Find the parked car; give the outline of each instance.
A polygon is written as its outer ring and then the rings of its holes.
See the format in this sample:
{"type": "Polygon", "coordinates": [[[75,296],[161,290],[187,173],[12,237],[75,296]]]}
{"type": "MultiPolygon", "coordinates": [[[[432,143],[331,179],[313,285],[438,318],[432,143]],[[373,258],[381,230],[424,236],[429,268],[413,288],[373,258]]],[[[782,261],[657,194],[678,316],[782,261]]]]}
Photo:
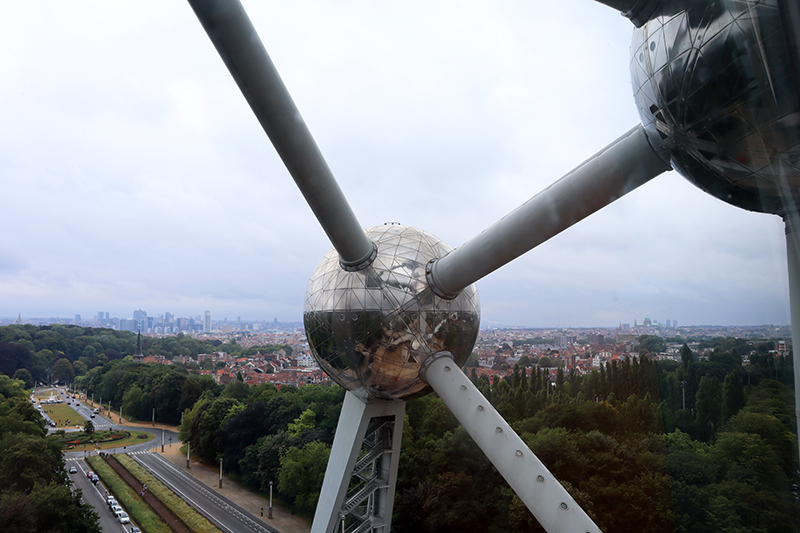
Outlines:
{"type": "Polygon", "coordinates": [[[131,522],[127,513],[123,511],[124,512],[119,513],[118,516],[118,521],[122,524],[126,524],[131,522]]]}
{"type": "Polygon", "coordinates": [[[92,471],[88,471],[87,474],[87,478],[90,479],[94,476],[94,472],[92,471]]]}
{"type": "Polygon", "coordinates": [[[114,515],[118,515],[120,512],[124,512],[124,511],[121,506],[117,505],[113,505],[111,508],[111,510],[114,515]]]}
{"type": "Polygon", "coordinates": [[[108,505],[110,509],[111,508],[114,506],[118,506],[118,502],[117,501],[113,496],[109,496],[107,502],[108,505]]]}
{"type": "Polygon", "coordinates": [[[131,528],[129,533],[141,533],[141,529],[135,526],[131,528]]]}
{"type": "Polygon", "coordinates": [[[93,475],[91,479],[91,480],[93,484],[97,484],[99,481],[99,477],[97,475],[93,475]]]}

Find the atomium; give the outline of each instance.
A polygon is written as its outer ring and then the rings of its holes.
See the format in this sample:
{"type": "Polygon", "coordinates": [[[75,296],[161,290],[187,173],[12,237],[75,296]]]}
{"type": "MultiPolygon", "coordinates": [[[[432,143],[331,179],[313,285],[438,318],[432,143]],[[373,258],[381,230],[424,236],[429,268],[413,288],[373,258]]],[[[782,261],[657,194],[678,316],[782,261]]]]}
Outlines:
{"type": "Polygon", "coordinates": [[[308,285],[305,298],[304,321],[308,339],[315,358],[328,375],[341,385],[365,399],[407,399],[429,392],[429,387],[419,376],[421,364],[430,356],[439,351],[449,351],[459,366],[465,363],[477,338],[480,319],[478,295],[474,284],[462,291],[456,299],[446,300],[434,295],[426,280],[426,267],[430,261],[446,255],[451,249],[437,238],[421,230],[396,224],[388,224],[367,230],[366,234],[377,247],[377,254],[371,265],[361,270],[350,271],[341,267],[338,253],[334,248],[326,254],[315,270],[308,285]]]}
{"type": "MultiPolygon", "coordinates": [[[[797,50],[800,22],[796,0],[600,0],[630,17],[636,27],[630,58],[634,94],[642,122],[521,206],[454,251],[424,231],[391,223],[363,231],[241,6],[236,0],[190,0],[193,8],[334,247],[316,268],[306,290],[304,318],[309,343],[320,366],[347,391],[312,529],[313,533],[344,531],[348,519],[351,531],[389,532],[402,433],[404,401],[434,389],[547,532],[600,530],[460,369],[474,346],[480,321],[475,282],[671,168],[711,194],[739,207],[783,215],[789,226],[800,229],[796,208],[800,178],[800,115],[795,84],[800,70],[797,50]]],[[[790,284],[800,288],[800,241],[793,231],[788,233],[790,284]]],[[[800,338],[800,291],[792,290],[794,339],[800,338]]]]}

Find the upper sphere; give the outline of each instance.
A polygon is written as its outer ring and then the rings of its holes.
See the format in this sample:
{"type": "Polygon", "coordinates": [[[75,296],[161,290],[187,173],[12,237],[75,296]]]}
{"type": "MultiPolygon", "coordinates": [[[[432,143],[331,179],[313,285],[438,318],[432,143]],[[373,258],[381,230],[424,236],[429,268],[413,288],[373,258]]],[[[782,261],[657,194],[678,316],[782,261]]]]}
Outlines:
{"type": "Polygon", "coordinates": [[[480,315],[477,291],[473,284],[452,300],[445,300],[435,295],[428,286],[425,273],[428,262],[448,254],[450,248],[434,236],[417,229],[395,224],[388,224],[367,230],[366,234],[377,247],[377,255],[370,267],[350,273],[340,267],[338,254],[333,249],[327,253],[315,270],[308,285],[305,299],[304,324],[311,349],[320,366],[338,383],[363,398],[391,400],[407,399],[428,392],[428,386],[419,376],[421,365],[430,356],[439,351],[450,351],[459,367],[464,364],[472,351],[479,329],[480,315]]]}
{"type": "Polygon", "coordinates": [[[631,71],[634,94],[641,118],[651,140],[679,172],[702,189],[736,206],[755,211],[783,214],[797,204],[800,184],[800,108],[789,45],[776,0],[720,0],[707,1],[665,2],[660,15],[635,30],[631,50],[631,71]]]}

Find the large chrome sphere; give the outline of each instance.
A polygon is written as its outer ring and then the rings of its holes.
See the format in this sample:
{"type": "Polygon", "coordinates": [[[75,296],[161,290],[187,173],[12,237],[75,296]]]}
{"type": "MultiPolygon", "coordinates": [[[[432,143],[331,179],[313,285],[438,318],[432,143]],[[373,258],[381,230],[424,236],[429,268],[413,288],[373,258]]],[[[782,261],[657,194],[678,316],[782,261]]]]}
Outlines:
{"type": "Polygon", "coordinates": [[[660,14],[635,31],[631,51],[631,71],[634,93],[641,118],[651,140],[679,172],[702,189],[730,203],[750,210],[780,214],[797,203],[800,184],[800,104],[789,42],[781,18],[777,0],[687,0],[663,3],[660,14]]]}
{"type": "Polygon", "coordinates": [[[445,300],[432,293],[426,281],[426,266],[429,261],[446,255],[451,249],[437,238],[418,229],[394,224],[388,224],[367,230],[367,236],[377,245],[377,256],[370,266],[362,270],[350,272],[341,268],[336,250],[329,251],[316,268],[308,285],[305,298],[304,321],[307,337],[316,360],[335,381],[365,399],[406,399],[428,392],[428,386],[419,377],[420,366],[430,355],[443,350],[450,351],[459,367],[465,363],[471,352],[478,334],[480,317],[478,295],[475,286],[471,285],[453,300],[445,300]]]}

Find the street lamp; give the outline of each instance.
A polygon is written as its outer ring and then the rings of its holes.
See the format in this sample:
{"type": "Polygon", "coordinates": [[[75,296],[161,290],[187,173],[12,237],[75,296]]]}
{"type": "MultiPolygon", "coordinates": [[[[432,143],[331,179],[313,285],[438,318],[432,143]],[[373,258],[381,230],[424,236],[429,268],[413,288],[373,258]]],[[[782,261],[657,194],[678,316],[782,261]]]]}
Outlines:
{"type": "Polygon", "coordinates": [[[269,499],[268,518],[271,519],[273,518],[273,481],[269,481],[269,499]]]}
{"type": "Polygon", "coordinates": [[[219,487],[221,490],[222,486],[222,467],[223,459],[221,455],[220,458],[220,466],[219,483],[219,487]]]}

